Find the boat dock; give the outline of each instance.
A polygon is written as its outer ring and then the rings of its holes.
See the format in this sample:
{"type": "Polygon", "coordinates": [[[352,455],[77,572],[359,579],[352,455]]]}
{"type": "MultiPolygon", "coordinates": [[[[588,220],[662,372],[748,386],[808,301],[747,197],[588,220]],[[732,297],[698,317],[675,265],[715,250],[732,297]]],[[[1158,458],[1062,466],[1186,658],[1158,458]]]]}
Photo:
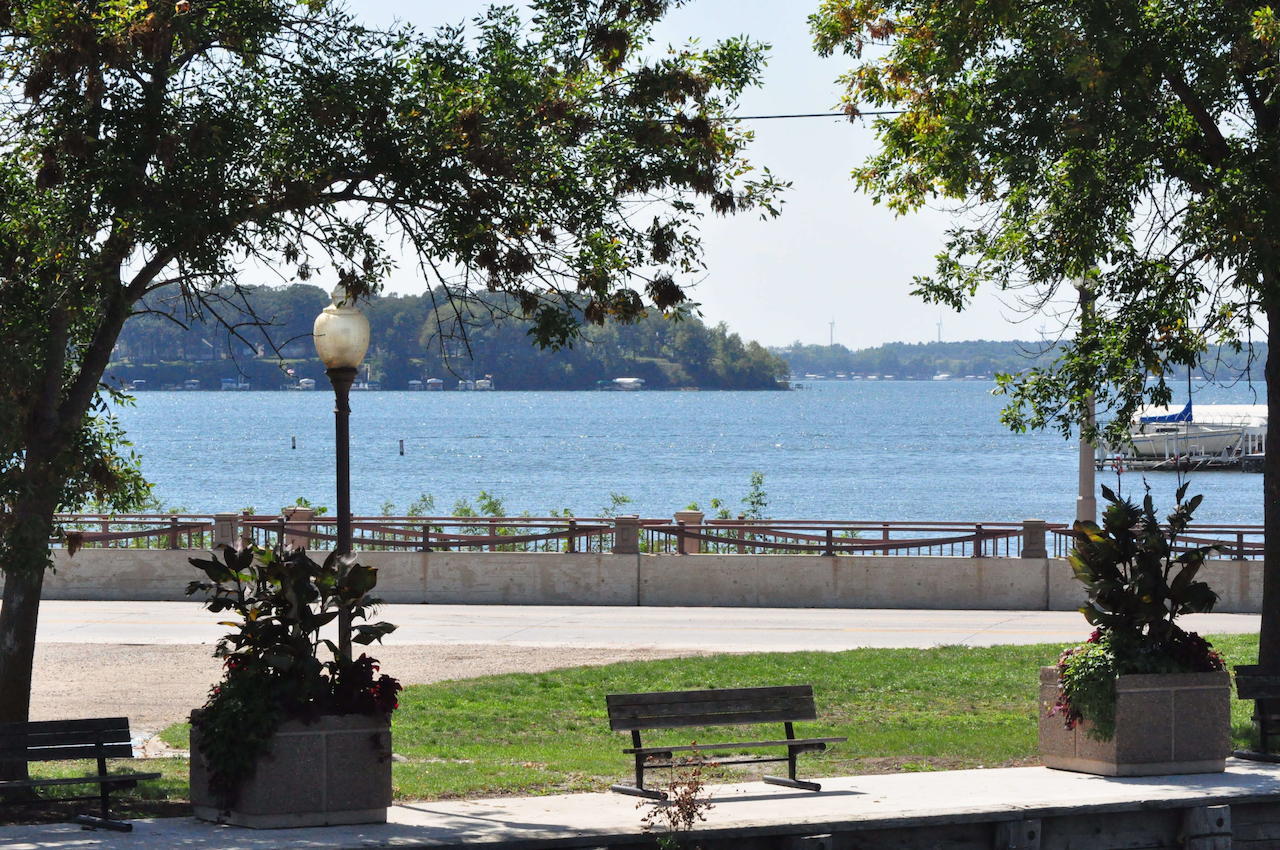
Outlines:
{"type": "Polygon", "coordinates": [[[1097,471],[1106,472],[1113,471],[1118,467],[1123,471],[1171,471],[1175,472],[1239,470],[1262,473],[1264,455],[1258,454],[1254,455],[1216,456],[1140,457],[1121,455],[1109,457],[1099,457],[1095,462],[1097,471]]]}

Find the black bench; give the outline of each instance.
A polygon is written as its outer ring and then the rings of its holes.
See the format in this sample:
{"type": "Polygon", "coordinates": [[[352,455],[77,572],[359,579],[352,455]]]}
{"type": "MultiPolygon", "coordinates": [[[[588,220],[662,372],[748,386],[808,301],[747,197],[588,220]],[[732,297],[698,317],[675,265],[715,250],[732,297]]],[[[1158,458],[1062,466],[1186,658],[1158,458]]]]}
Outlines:
{"type": "Polygon", "coordinates": [[[76,821],[87,826],[99,826],[120,831],[131,831],[131,824],[111,819],[109,795],[112,791],[136,786],[139,781],[159,778],[161,773],[138,773],[108,774],[106,759],[133,758],[128,718],[109,718],[0,724],[0,767],[6,764],[97,759],[97,773],[82,776],[44,779],[0,780],[0,802],[31,802],[9,792],[32,791],[36,788],[95,784],[100,792],[89,796],[66,796],[50,798],[50,801],[100,801],[101,817],[79,816],[76,821]]]}
{"type": "Polygon", "coordinates": [[[845,737],[795,738],[793,721],[817,720],[812,685],[606,695],[610,726],[613,731],[631,731],[633,746],[622,751],[635,757],[635,785],[615,784],[611,791],[658,800],[668,799],[664,792],[644,787],[645,769],[672,767],[685,763],[675,758],[677,752],[698,754],[706,751],[786,747],[786,756],[768,757],[760,756],[710,759],[718,765],[777,762],[788,762],[788,778],[764,776],[767,783],[814,791],[822,790],[818,783],[796,779],[797,756],[802,753],[824,751],[828,744],[846,741],[845,737]],[[780,739],[715,743],[697,743],[680,746],[643,746],[640,733],[644,730],[771,723],[783,722],[785,737],[780,739]]]}

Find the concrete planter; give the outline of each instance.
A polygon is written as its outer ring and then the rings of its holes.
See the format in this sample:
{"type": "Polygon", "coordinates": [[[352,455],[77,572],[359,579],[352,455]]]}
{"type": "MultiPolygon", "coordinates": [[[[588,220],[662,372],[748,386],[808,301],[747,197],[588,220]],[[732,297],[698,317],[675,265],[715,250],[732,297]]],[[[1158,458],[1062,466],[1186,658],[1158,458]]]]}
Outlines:
{"type": "Polygon", "coordinates": [[[1087,722],[1072,730],[1065,729],[1062,716],[1047,716],[1058,697],[1057,667],[1042,667],[1040,673],[1039,749],[1047,767],[1111,776],[1134,776],[1222,772],[1231,749],[1230,724],[1230,678],[1228,672],[1122,676],[1117,680],[1116,731],[1112,741],[1099,742],[1086,736],[1087,722]]]}
{"type": "Polygon", "coordinates": [[[271,742],[270,753],[260,758],[254,775],[244,783],[231,810],[222,810],[208,787],[206,764],[199,750],[199,727],[193,721],[191,735],[190,784],[194,814],[201,819],[254,828],[277,828],[385,822],[392,797],[390,724],[387,718],[362,715],[325,716],[310,724],[295,719],[281,725],[271,742]]]}

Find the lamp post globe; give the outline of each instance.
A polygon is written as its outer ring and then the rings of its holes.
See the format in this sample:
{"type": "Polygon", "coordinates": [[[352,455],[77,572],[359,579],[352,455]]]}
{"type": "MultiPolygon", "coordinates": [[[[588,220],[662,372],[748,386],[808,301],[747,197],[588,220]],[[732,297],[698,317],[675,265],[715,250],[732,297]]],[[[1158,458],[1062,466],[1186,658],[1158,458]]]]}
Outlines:
{"type": "MultiPolygon", "coordinates": [[[[340,557],[339,566],[340,582],[344,579],[347,569],[345,559],[352,551],[352,528],[350,504],[349,393],[370,341],[370,328],[368,320],[355,304],[355,298],[340,283],[331,293],[331,304],[325,307],[315,320],[313,332],[317,354],[324,365],[335,394],[335,430],[337,529],[336,549],[340,557]]],[[[340,664],[351,660],[351,624],[349,611],[341,610],[339,616],[339,646],[340,664]]]]}
{"type": "Polygon", "coordinates": [[[319,358],[328,370],[344,368],[358,369],[367,351],[370,340],[370,326],[368,320],[355,304],[355,298],[349,295],[343,284],[338,284],[331,293],[331,304],[326,306],[316,318],[313,328],[315,346],[319,358]]]}

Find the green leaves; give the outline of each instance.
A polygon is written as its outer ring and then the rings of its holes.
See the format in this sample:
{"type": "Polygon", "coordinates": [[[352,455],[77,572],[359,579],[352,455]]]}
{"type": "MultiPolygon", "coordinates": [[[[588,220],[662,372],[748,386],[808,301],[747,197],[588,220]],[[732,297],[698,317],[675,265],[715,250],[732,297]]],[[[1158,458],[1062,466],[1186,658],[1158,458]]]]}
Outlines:
{"type": "Polygon", "coordinates": [[[321,633],[336,624],[342,629],[344,612],[355,643],[368,645],[395,630],[391,623],[357,624],[352,621],[368,618],[378,602],[369,595],[377,583],[377,570],[358,564],[353,556],[330,552],[322,565],[315,562],[302,549],[223,548],[222,559],[190,559],[191,564],[205,573],[213,582],[190,582],[187,595],[205,594],[205,608],[217,614],[232,612],[239,618],[225,622],[233,629],[219,641],[215,654],[240,667],[250,666],[272,676],[312,678],[292,685],[312,694],[325,670],[331,677],[347,659],[338,658],[337,646],[321,633]],[[321,646],[329,649],[335,658],[323,664],[317,657],[321,646]]]}
{"type": "Polygon", "coordinates": [[[851,115],[871,107],[900,113],[874,119],[877,149],[853,174],[858,188],[903,214],[943,197],[961,209],[931,275],[913,281],[915,293],[932,302],[963,310],[979,286],[1009,292],[1033,316],[1049,304],[1077,303],[1076,282],[1086,278],[1091,308],[1068,311],[1045,335],[1072,339],[1052,365],[1005,377],[1000,385],[1009,402],[1003,419],[1014,429],[1050,427],[1076,434],[1093,404],[1112,413],[1110,435],[1119,439],[1140,405],[1168,403],[1168,374],[1199,363],[1207,345],[1243,343],[1277,296],[1272,257],[1280,250],[1280,237],[1270,223],[1280,214],[1280,199],[1257,189],[1280,181],[1280,166],[1271,155],[1280,140],[1275,12],[1268,6],[1204,1],[1100,4],[1086,0],[975,0],[968,2],[821,0],[809,20],[816,47],[824,56],[842,50],[854,65],[842,78],[851,115]]]}
{"type": "Polygon", "coordinates": [[[1086,522],[1075,523],[1076,544],[1067,558],[1075,576],[1087,589],[1089,603],[1080,610],[1091,624],[1115,632],[1162,641],[1175,631],[1174,620],[1178,615],[1211,611],[1218,598],[1205,582],[1196,580],[1199,569],[1217,546],[1188,546],[1178,541],[1202,500],[1198,495],[1185,503],[1186,483],[1177,490],[1175,508],[1169,515],[1167,527],[1160,526],[1150,494],[1146,494],[1141,508],[1103,486],[1101,491],[1109,503],[1104,512],[1102,527],[1086,522]]]}

